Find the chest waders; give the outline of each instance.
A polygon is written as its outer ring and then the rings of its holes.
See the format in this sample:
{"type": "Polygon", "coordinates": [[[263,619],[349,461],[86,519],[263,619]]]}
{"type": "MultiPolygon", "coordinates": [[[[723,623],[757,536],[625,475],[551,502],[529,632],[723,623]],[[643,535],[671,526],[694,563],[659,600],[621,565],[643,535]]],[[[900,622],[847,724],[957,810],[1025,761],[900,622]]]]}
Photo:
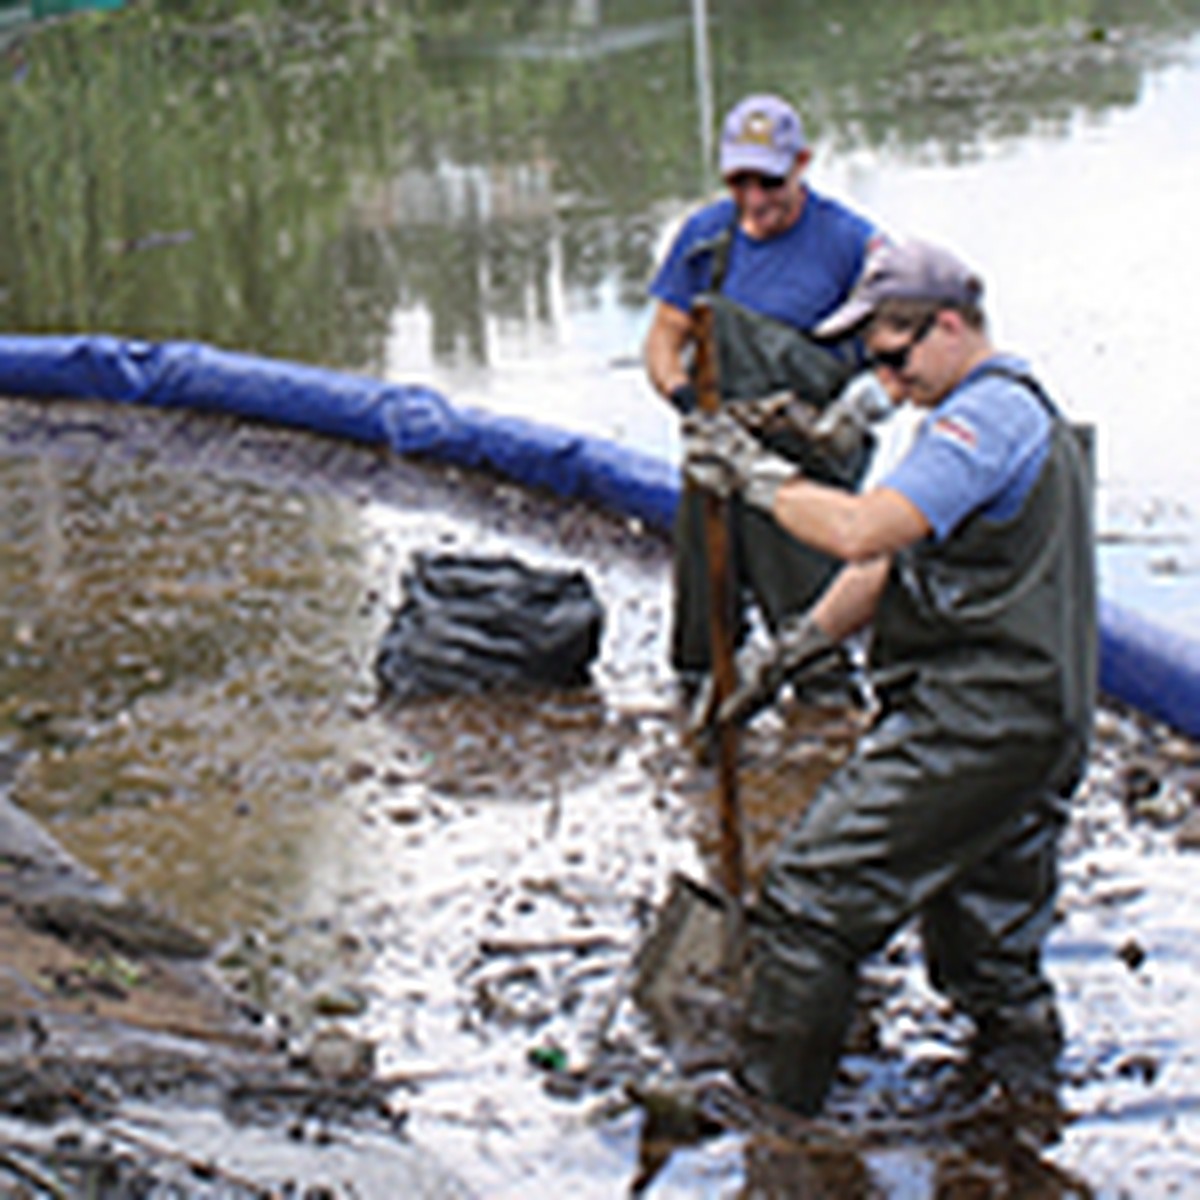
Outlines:
{"type": "Polygon", "coordinates": [[[897,556],[878,610],[871,653],[879,684],[882,712],[849,761],[821,787],[806,814],[784,838],[767,871],[751,921],[751,966],[741,1069],[749,1088],[804,1113],[819,1110],[832,1079],[852,1010],[859,964],[913,916],[918,917],[929,979],[975,1022],[979,1050],[1001,1052],[991,1064],[1019,1063],[1051,1081],[1061,1037],[1051,986],[1041,971],[1042,947],[1052,925],[1060,834],[1066,803],[1086,760],[1096,687],[1096,611],[1090,487],[1076,437],[1056,414],[1050,448],[1040,476],[1017,516],[998,523],[976,513],[940,544],[929,540],[897,556]]]}
{"type": "MultiPolygon", "coordinates": [[[[712,309],[720,392],[723,401],[759,398],[787,389],[817,408],[826,408],[852,374],[851,368],[794,327],[746,308],[721,293],[733,234],[732,226],[712,241],[693,248],[692,254],[712,253],[710,288],[703,298],[712,309]]],[[[800,543],[780,528],[768,514],[752,509],[735,497],[728,505],[730,560],[737,611],[733,627],[738,642],[745,633],[745,601],[751,597],[758,605],[771,630],[785,615],[807,609],[829,580],[837,566],[833,559],[800,543]]],[[[695,492],[685,488],[675,521],[674,601],[670,662],[678,672],[698,673],[710,670],[711,632],[702,506],[695,492]]],[[[870,448],[842,461],[819,452],[798,435],[783,434],[763,439],[774,451],[797,463],[809,478],[852,489],[866,471],[870,448]]]]}

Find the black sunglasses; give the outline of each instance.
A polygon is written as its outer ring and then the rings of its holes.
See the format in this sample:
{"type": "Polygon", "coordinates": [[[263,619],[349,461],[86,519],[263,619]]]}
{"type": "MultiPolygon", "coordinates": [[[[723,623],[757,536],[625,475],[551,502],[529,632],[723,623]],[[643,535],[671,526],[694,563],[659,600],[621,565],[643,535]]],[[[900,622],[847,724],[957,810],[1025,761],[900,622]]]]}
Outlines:
{"type": "Polygon", "coordinates": [[[938,313],[935,311],[927,316],[915,330],[910,340],[904,345],[890,349],[878,351],[868,355],[864,365],[869,369],[886,368],[895,373],[900,373],[906,368],[911,352],[931,331],[936,323],[938,313]]]}
{"type": "Polygon", "coordinates": [[[755,183],[763,191],[774,191],[782,188],[786,181],[787,176],[768,175],[755,172],[737,172],[727,177],[727,182],[731,188],[738,190],[748,187],[751,183],[755,183]]]}

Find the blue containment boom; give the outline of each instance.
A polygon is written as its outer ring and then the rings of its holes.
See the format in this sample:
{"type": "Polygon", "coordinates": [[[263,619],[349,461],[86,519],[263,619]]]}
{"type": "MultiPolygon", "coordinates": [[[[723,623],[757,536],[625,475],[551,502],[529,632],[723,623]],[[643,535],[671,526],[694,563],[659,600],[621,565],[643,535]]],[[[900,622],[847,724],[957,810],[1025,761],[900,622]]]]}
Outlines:
{"type": "Polygon", "coordinates": [[[1130,608],[1102,598],[1100,606],[1100,686],[1103,691],[1193,736],[1200,736],[1200,643],[1195,638],[1171,629],[1142,615],[1130,608]]]}
{"type": "Polygon", "coordinates": [[[394,384],[359,375],[232,352],[197,343],[152,343],[97,336],[55,337],[0,337],[0,394],[28,397],[94,399],[219,413],[300,428],[338,438],[388,446],[400,454],[424,456],[439,462],[495,472],[527,486],[544,488],[565,497],[586,500],[639,519],[652,529],[669,529],[678,496],[677,474],[671,464],[602,439],[484,411],[452,406],[439,392],[421,385],[394,384]]]}
{"type": "MultiPolygon", "coordinates": [[[[0,336],[0,395],[103,400],[219,413],[304,429],[329,436],[389,447],[398,453],[493,472],[526,486],[545,489],[563,497],[591,502],[664,533],[670,529],[679,495],[678,471],[673,464],[610,441],[525,420],[453,405],[436,390],[420,385],[393,384],[358,375],[227,351],[192,342],[157,343],[84,335],[78,336],[0,336]]],[[[1101,686],[1106,693],[1190,735],[1200,737],[1200,642],[1106,599],[1100,609],[1101,686]]]]}

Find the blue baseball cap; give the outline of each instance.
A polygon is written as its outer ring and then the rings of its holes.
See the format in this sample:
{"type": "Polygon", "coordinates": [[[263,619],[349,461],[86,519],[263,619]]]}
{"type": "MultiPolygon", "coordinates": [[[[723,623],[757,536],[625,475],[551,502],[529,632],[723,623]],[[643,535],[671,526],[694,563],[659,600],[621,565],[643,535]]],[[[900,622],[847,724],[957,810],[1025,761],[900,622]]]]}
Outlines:
{"type": "Polygon", "coordinates": [[[807,147],[802,123],[796,111],[779,96],[768,94],[755,94],[745,98],[732,108],[724,119],[720,144],[720,171],[723,177],[742,171],[753,171],[772,176],[784,176],[790,171],[798,154],[807,147]]]}

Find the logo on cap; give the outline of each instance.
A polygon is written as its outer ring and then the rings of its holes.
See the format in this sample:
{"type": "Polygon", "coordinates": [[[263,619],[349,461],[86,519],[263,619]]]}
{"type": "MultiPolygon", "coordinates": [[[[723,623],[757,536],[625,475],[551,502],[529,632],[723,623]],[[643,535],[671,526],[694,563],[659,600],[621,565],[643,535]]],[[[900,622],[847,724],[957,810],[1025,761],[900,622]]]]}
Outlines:
{"type": "Polygon", "coordinates": [[[770,115],[761,111],[754,111],[747,114],[744,118],[738,138],[739,142],[747,144],[755,144],[769,147],[773,145],[774,135],[774,122],[770,115]]]}

